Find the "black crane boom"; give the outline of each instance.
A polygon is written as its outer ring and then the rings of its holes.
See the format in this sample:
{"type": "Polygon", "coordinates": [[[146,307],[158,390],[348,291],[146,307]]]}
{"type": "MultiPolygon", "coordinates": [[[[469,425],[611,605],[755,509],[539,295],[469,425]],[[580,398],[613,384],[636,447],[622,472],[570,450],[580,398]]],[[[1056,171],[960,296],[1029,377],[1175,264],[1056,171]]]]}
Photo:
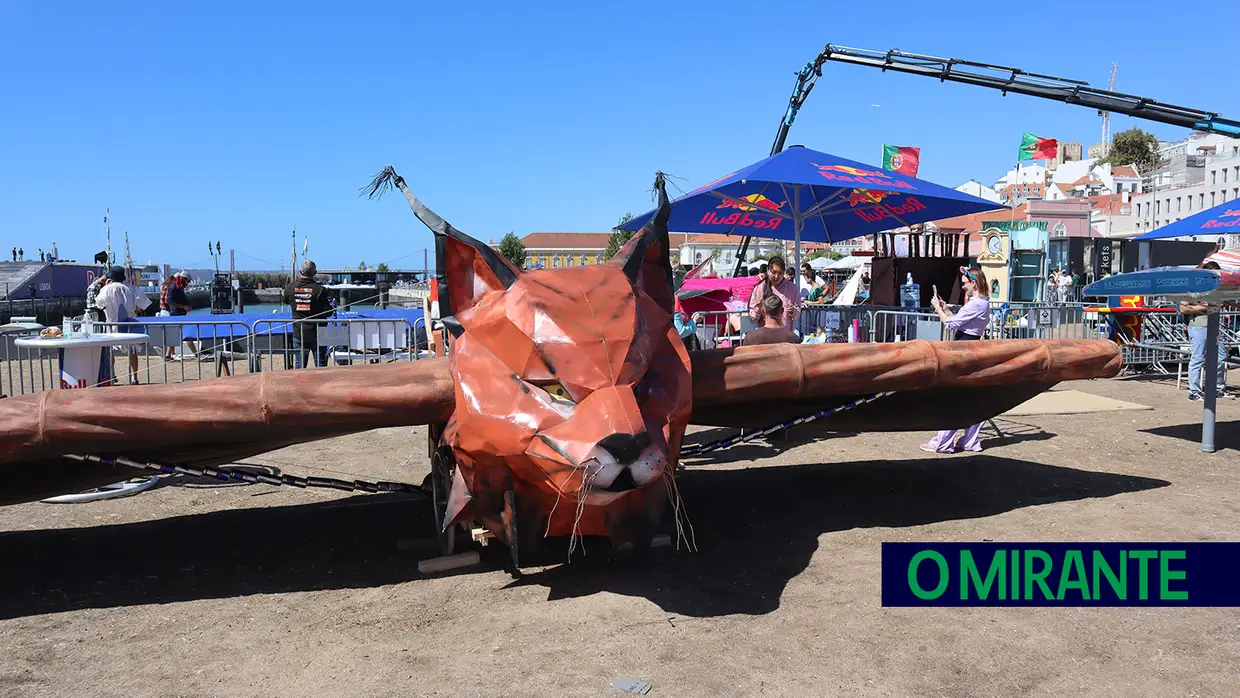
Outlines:
{"type": "MultiPolygon", "coordinates": [[[[893,50],[883,52],[827,44],[821,53],[798,73],[795,87],[771,150],[772,155],[782,150],[791,126],[827,62],[831,61],[932,78],[1000,90],[1005,96],[1008,92],[1083,106],[1103,112],[1111,112],[1201,131],[1240,137],[1240,121],[1224,118],[1220,114],[1161,102],[1148,98],[1091,87],[1088,82],[1028,72],[1017,68],[951,58],[942,58],[893,50]]],[[[746,236],[742,241],[734,275],[740,275],[750,238],[746,236]]]]}

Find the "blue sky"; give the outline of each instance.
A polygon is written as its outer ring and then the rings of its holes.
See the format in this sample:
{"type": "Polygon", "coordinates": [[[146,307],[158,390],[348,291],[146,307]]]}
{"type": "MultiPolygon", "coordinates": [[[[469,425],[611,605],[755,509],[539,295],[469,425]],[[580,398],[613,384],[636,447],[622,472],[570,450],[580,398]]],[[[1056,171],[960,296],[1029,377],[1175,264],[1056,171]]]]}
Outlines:
{"type": "MultiPolygon", "coordinates": [[[[509,232],[607,230],[623,212],[650,208],[649,186],[656,169],[682,177],[686,191],[767,155],[797,71],[827,43],[993,62],[1105,85],[1112,61],[1120,64],[1117,90],[1238,117],[1240,98],[1231,86],[1239,59],[1193,33],[1237,24],[1240,3],[1212,2],[1185,15],[1169,33],[1150,24],[1167,16],[1166,4],[1107,4],[1004,7],[1001,3],[643,3],[436,3],[34,2],[7,0],[0,9],[0,246],[22,245],[29,256],[55,239],[62,256],[88,259],[103,246],[103,211],[111,208],[114,242],[128,229],[135,259],[208,267],[207,239],[237,249],[240,269],[272,268],[289,257],[291,228],[310,237],[311,255],[323,267],[367,262],[419,268],[431,238],[398,195],[375,202],[357,197],[357,189],[391,163],[429,205],[459,228],[484,240],[509,232]],[[1174,44],[1158,51],[1159,36],[1174,44]]],[[[988,183],[1013,164],[1022,132],[1091,144],[1099,138],[1100,119],[1089,109],[830,63],[787,141],[877,164],[883,142],[922,147],[921,177],[953,187],[972,177],[988,183]]],[[[1184,129],[1138,122],[1164,139],[1183,137],[1184,129]]],[[[1113,132],[1136,122],[1114,116],[1113,132]]]]}

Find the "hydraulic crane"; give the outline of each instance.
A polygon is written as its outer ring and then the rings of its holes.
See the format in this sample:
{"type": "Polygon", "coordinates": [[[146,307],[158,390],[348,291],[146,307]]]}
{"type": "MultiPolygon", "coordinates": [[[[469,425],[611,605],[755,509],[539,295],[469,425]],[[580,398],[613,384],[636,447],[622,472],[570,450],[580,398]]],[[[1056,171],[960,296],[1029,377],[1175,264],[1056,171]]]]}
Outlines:
{"type": "MultiPolygon", "coordinates": [[[[1021,69],[952,58],[941,58],[893,50],[884,52],[838,46],[827,44],[823,51],[799,71],[794,89],[771,150],[772,155],[782,151],[790,128],[827,62],[831,61],[933,78],[1000,90],[1005,97],[1009,92],[1093,108],[1104,114],[1104,131],[1109,133],[1109,113],[1113,112],[1191,129],[1240,137],[1240,121],[1223,118],[1217,113],[1169,104],[1146,98],[1091,87],[1088,82],[1027,72],[1021,69]]],[[[741,275],[750,238],[746,236],[741,243],[734,275],[741,275]]],[[[1110,88],[1114,88],[1115,65],[1110,88]]],[[[1104,148],[1109,139],[1104,136],[1104,148]]]]}

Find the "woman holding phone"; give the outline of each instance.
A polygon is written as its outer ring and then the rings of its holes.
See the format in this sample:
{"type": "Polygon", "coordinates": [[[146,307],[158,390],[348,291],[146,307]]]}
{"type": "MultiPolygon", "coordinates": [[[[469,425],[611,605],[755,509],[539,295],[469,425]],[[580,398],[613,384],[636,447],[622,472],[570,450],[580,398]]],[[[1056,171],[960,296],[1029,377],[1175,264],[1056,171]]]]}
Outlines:
{"type": "MultiPolygon", "coordinates": [[[[977,340],[983,337],[988,326],[990,313],[989,298],[989,286],[981,268],[960,267],[962,289],[966,299],[965,304],[954,315],[948,312],[944,301],[936,295],[932,300],[932,305],[955,341],[977,340]]],[[[965,429],[959,440],[952,442],[958,430],[942,430],[930,441],[918,447],[923,451],[941,453],[952,453],[960,451],[981,451],[979,434],[982,424],[978,423],[965,429]]]]}

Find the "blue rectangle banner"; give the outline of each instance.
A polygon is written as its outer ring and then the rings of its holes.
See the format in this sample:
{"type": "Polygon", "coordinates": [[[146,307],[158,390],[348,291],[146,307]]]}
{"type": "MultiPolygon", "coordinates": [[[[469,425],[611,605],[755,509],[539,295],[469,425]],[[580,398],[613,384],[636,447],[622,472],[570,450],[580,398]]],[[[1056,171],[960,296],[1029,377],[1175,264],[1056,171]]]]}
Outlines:
{"type": "Polygon", "coordinates": [[[882,605],[886,607],[932,606],[1186,606],[1209,607],[1240,606],[1240,543],[995,543],[882,543],[882,605]]]}

